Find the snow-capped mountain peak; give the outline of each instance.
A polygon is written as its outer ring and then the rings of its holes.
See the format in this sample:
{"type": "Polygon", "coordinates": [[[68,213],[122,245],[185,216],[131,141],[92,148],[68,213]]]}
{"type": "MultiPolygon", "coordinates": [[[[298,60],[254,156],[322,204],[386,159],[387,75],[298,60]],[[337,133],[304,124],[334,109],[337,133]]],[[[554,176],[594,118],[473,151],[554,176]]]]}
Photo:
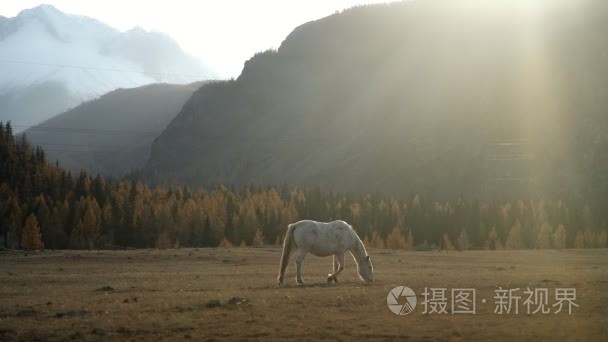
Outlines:
{"type": "Polygon", "coordinates": [[[34,8],[24,10],[12,18],[0,17],[0,120],[10,120],[19,124],[34,124],[118,88],[130,88],[158,82],[183,84],[211,78],[211,71],[195,58],[184,53],[176,42],[164,33],[148,32],[138,26],[126,32],[121,32],[93,18],[65,13],[51,5],[41,5],[34,8]],[[48,100],[52,102],[46,105],[41,104],[48,100]]]}
{"type": "Polygon", "coordinates": [[[79,37],[83,38],[92,33],[97,34],[115,34],[119,32],[95,19],[83,16],[67,14],[62,12],[51,5],[41,5],[30,9],[23,10],[14,18],[6,18],[5,23],[0,22],[0,40],[8,37],[18,31],[23,30],[27,25],[39,26],[43,28],[45,32],[55,39],[65,42],[69,42],[73,38],[79,37]]]}

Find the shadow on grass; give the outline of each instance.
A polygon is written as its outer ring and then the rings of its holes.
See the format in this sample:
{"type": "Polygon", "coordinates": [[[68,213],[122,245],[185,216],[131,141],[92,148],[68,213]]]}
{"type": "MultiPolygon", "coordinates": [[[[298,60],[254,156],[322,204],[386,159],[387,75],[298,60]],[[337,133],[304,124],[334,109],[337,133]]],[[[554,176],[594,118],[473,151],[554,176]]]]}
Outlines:
{"type": "Polygon", "coordinates": [[[309,288],[354,288],[364,287],[381,286],[381,284],[377,283],[368,283],[352,281],[348,281],[346,282],[339,282],[338,284],[330,283],[306,283],[298,285],[294,283],[292,284],[277,285],[277,284],[263,286],[253,287],[247,289],[254,290],[282,289],[296,289],[300,288],[304,289],[309,288]]]}

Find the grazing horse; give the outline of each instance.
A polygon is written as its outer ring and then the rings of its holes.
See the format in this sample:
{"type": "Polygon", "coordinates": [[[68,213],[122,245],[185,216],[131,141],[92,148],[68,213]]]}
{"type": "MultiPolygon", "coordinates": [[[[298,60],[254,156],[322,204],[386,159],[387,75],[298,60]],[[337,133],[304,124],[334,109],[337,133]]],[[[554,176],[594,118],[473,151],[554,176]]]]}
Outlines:
{"type": "Polygon", "coordinates": [[[289,225],[285,236],[278,280],[279,285],[282,285],[286,267],[292,254],[297,248],[298,252],[296,260],[296,278],[297,284],[303,284],[302,275],[302,263],[308,251],[317,256],[328,256],[333,255],[333,274],[328,274],[328,282],[338,282],[337,276],[344,270],[344,256],[347,251],[351,253],[357,265],[358,274],[363,281],[374,282],[372,263],[361,240],[351,226],[345,222],[340,220],[327,223],[304,220],[289,225]]]}

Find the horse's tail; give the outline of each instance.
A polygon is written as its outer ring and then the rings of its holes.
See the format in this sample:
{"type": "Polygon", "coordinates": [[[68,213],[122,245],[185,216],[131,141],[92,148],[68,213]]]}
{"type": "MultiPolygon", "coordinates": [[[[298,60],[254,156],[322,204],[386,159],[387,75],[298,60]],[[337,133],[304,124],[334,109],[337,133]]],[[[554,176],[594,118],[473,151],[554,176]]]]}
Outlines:
{"type": "Polygon", "coordinates": [[[284,240],[282,256],[280,264],[280,269],[278,277],[278,282],[280,286],[283,281],[284,274],[290,257],[295,246],[294,237],[294,232],[296,227],[296,223],[289,225],[284,240]]]}

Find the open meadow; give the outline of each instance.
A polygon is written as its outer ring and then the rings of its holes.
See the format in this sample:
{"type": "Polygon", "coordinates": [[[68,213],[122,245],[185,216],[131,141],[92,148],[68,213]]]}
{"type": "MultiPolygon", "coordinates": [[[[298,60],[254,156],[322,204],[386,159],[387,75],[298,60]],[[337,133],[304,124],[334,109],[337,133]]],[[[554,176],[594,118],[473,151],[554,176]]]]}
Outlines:
{"type": "Polygon", "coordinates": [[[424,341],[462,340],[514,340],[518,341],[555,340],[605,341],[608,336],[608,249],[583,250],[479,251],[452,252],[415,252],[369,249],[375,268],[376,281],[372,286],[361,282],[356,275],[353,260],[349,255],[339,284],[326,284],[327,273],[331,270],[331,258],[306,257],[303,268],[304,286],[295,286],[293,261],[288,267],[285,286],[278,287],[276,280],[281,248],[275,247],[231,248],[169,249],[165,250],[0,252],[0,340],[185,340],[244,340],[324,339],[349,341],[354,339],[424,341]],[[416,291],[418,304],[411,314],[401,316],[393,313],[387,308],[387,294],[398,285],[405,285],[416,291]],[[452,288],[474,288],[476,292],[476,314],[450,314],[452,288]],[[447,314],[422,314],[422,293],[425,288],[447,288],[447,314]],[[519,314],[494,313],[496,291],[499,286],[506,290],[520,288],[519,314]],[[523,290],[548,288],[550,313],[526,314],[523,290]],[[576,299],[570,315],[566,306],[556,315],[554,292],[556,288],[576,288],[576,299]]]}

